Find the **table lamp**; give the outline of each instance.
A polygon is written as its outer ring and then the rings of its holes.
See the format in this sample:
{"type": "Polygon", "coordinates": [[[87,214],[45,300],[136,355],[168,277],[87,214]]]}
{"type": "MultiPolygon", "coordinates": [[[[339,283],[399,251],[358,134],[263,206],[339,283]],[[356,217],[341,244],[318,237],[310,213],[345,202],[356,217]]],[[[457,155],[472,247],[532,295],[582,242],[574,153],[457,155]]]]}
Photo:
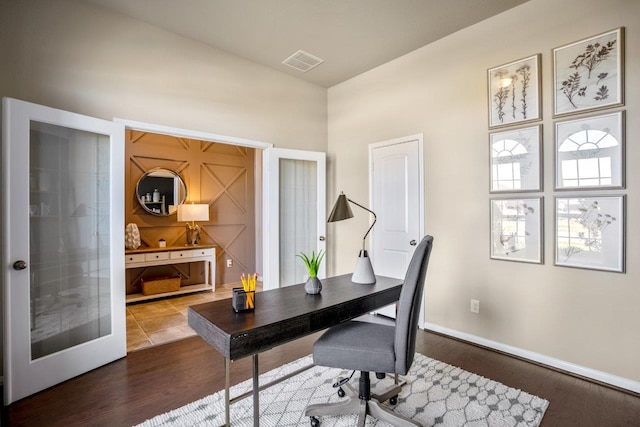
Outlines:
{"type": "Polygon", "coordinates": [[[347,198],[345,194],[341,192],[328,218],[328,222],[335,222],[351,218],[354,216],[351,210],[349,202],[369,212],[374,216],[374,220],[364,236],[362,249],[359,254],[358,258],[351,281],[355,283],[364,284],[374,284],[376,280],[370,259],[365,248],[365,244],[366,238],[376,222],[377,218],[374,212],[357,203],[352,200],[347,198]]]}
{"type": "Polygon", "coordinates": [[[209,204],[196,204],[192,203],[190,204],[180,204],[177,208],[177,220],[180,222],[187,222],[186,227],[187,245],[193,246],[197,245],[201,237],[200,229],[199,225],[195,224],[195,221],[209,221],[209,204]]]}

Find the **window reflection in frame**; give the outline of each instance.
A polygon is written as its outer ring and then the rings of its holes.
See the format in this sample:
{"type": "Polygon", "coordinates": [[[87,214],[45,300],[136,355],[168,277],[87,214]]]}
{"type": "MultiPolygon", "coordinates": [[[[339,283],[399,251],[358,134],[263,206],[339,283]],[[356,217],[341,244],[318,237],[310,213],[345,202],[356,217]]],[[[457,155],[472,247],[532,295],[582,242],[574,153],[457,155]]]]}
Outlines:
{"type": "Polygon", "coordinates": [[[625,189],[625,116],[624,110],[611,113],[555,122],[555,190],[600,189],[625,189]]]}
{"type": "Polygon", "coordinates": [[[542,190],[542,145],[541,140],[542,124],[528,127],[489,133],[490,167],[490,193],[511,192],[529,192],[542,190]]]}

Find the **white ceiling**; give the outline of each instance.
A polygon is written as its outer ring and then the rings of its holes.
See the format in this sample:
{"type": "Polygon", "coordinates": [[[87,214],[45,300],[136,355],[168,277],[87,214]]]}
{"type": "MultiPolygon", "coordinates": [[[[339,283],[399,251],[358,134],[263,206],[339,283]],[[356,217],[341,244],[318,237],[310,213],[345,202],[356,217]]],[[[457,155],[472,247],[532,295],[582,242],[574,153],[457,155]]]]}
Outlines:
{"type": "Polygon", "coordinates": [[[330,87],[455,32],[521,4],[529,0],[119,0],[83,0],[94,4],[202,42],[252,61],[295,76],[324,87],[330,87]],[[304,73],[281,63],[299,49],[325,60],[322,64],[304,73]]]}

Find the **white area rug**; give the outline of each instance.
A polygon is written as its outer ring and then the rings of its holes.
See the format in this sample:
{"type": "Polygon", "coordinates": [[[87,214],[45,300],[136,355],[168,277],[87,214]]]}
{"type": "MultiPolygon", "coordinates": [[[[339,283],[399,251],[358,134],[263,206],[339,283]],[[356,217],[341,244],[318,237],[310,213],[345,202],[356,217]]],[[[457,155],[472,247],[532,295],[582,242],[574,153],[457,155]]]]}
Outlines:
{"type": "MultiPolygon", "coordinates": [[[[538,426],[549,404],[546,400],[430,358],[417,353],[409,374],[404,377],[409,382],[404,387],[393,410],[411,418],[426,426],[490,426],[538,426]]],[[[310,426],[310,419],[302,414],[307,404],[340,400],[335,389],[331,386],[338,377],[347,377],[350,371],[316,366],[260,393],[260,426],[310,426]]],[[[144,422],[140,427],[171,426],[219,426],[224,424],[224,390],[144,422]]],[[[253,426],[252,397],[231,404],[231,426],[253,426]]],[[[310,355],[261,375],[259,384],[263,384],[312,362],[310,355]]],[[[357,420],[356,416],[329,417],[320,417],[321,427],[344,426],[355,426],[357,420]]],[[[252,389],[250,379],[231,388],[231,397],[252,389]]],[[[389,425],[367,416],[367,426],[381,427],[389,425]]],[[[383,388],[388,380],[378,381],[372,374],[372,386],[374,393],[376,384],[383,388]]],[[[358,371],[351,380],[357,391],[358,371]]]]}

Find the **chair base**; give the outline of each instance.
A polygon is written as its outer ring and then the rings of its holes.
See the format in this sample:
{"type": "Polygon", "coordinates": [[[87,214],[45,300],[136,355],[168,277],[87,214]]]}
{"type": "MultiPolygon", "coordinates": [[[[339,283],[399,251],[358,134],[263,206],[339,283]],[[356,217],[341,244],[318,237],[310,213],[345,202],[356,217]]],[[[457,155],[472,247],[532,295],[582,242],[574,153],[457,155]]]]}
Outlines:
{"type": "Polygon", "coordinates": [[[406,382],[398,383],[396,375],[396,383],[390,387],[381,394],[376,394],[372,393],[369,400],[360,399],[357,391],[348,383],[342,386],[344,391],[345,388],[346,400],[340,402],[315,404],[308,405],[305,410],[305,416],[311,417],[311,425],[318,425],[317,416],[358,415],[358,427],[365,427],[366,414],[397,427],[422,427],[422,425],[408,418],[393,412],[381,404],[383,402],[397,396],[400,393],[402,385],[406,382]]]}

